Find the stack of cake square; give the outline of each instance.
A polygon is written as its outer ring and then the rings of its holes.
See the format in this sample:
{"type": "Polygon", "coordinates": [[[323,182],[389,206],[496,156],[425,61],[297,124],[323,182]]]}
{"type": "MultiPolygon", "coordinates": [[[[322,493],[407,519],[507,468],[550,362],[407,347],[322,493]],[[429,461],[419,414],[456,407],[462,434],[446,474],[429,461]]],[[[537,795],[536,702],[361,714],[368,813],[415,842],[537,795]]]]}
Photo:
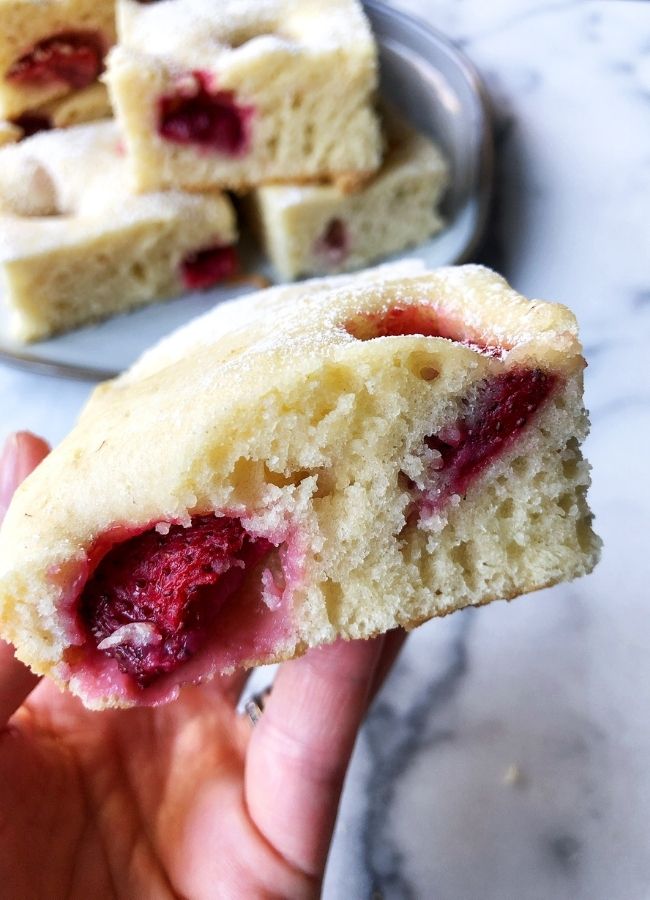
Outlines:
{"type": "Polygon", "coordinates": [[[235,274],[236,217],[226,190],[243,196],[242,211],[282,278],[351,270],[426,239],[443,225],[435,208],[447,182],[447,166],[436,145],[394,117],[377,113],[377,48],[359,0],[162,0],[152,3],[71,0],[0,0],[0,12],[6,7],[9,26],[0,39],[0,111],[8,121],[0,130],[0,140],[12,141],[37,128],[55,127],[0,150],[0,253],[15,335],[32,341],[188,289],[207,288],[235,274]],[[91,99],[105,88],[97,81],[104,68],[115,121],[62,127],[103,114],[91,99]]]}

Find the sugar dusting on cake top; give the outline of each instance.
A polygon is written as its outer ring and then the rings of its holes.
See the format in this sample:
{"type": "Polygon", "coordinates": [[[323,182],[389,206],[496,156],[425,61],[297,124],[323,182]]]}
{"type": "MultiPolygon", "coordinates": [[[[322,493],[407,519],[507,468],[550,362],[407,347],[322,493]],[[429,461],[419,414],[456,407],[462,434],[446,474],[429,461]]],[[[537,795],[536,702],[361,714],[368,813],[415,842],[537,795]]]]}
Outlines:
{"type": "Polygon", "coordinates": [[[168,0],[150,5],[138,3],[133,0],[123,0],[118,9],[118,27],[121,46],[151,55],[176,59],[189,65],[204,64],[211,59],[216,64],[234,56],[250,58],[281,50],[285,52],[318,52],[319,48],[335,46],[354,46],[356,51],[366,45],[372,52],[373,44],[369,25],[358,0],[224,0],[217,4],[210,0],[168,0]]]}
{"type": "Polygon", "coordinates": [[[171,334],[148,351],[115,383],[119,388],[141,380],[225,344],[238,350],[224,355],[221,364],[232,380],[259,365],[260,355],[272,352],[288,360],[328,356],[339,346],[356,340],[345,326],[352,315],[385,314],[397,306],[429,306],[438,316],[456,322],[468,341],[506,348],[509,353],[526,355],[533,343],[536,356],[547,356],[559,368],[576,365],[580,352],[574,315],[561,305],[527,300],[512,290],[500,276],[481,266],[450,267],[427,272],[422,261],[410,259],[353,274],[314,279],[293,285],[273,287],[220,305],[171,334]]]}
{"type": "Polygon", "coordinates": [[[230,231],[230,205],[217,190],[204,195],[174,190],[149,194],[135,194],[131,192],[127,161],[117,126],[113,120],[99,122],[39,133],[21,142],[0,148],[0,259],[5,261],[76,242],[81,238],[149,218],[172,219],[180,208],[208,203],[223,206],[224,231],[230,231]]]}

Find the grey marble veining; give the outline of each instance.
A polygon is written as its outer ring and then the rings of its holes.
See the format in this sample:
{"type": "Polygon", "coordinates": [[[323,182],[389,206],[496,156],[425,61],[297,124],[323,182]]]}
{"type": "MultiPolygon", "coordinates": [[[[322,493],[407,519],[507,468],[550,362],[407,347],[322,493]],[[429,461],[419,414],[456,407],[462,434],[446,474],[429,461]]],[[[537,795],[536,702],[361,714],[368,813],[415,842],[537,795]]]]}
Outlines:
{"type": "Polygon", "coordinates": [[[646,900],[650,897],[650,622],[648,602],[650,499],[647,446],[650,435],[650,224],[650,4],[639,2],[587,2],[409,0],[399,5],[453,36],[478,65],[494,99],[499,148],[498,205],[482,258],[500,269],[523,293],[565,301],[579,316],[589,364],[585,385],[594,425],[587,449],[594,468],[592,502],[605,547],[602,563],[592,577],[508,604],[498,604],[423,626],[413,637],[396,672],[379,699],[358,748],[348,783],[326,884],[325,897],[457,900],[646,900]]]}
{"type": "MultiPolygon", "coordinates": [[[[523,293],[567,302],[578,314],[588,357],[587,394],[594,424],[587,450],[594,467],[592,502],[605,547],[602,563],[592,577],[516,601],[467,612],[423,626],[410,639],[400,663],[378,699],[357,748],[347,784],[325,888],[326,900],[381,897],[391,900],[650,900],[650,591],[650,484],[647,449],[650,442],[650,1],[617,0],[404,0],[399,5],[457,39],[483,73],[494,99],[499,137],[498,208],[481,258],[499,268],[523,293]]],[[[0,367],[0,430],[28,427],[56,441],[66,433],[90,389],[85,385],[47,379],[0,367]]]]}

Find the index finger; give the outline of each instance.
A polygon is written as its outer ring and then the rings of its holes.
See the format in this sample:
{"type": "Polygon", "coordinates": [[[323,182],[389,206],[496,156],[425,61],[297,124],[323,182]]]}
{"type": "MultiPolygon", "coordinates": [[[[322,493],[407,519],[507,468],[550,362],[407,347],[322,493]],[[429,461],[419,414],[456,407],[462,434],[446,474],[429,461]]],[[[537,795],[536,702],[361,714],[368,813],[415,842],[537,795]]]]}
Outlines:
{"type": "Polygon", "coordinates": [[[0,461],[0,524],[8,508],[16,488],[49,453],[50,448],[46,441],[28,432],[19,432],[9,436],[5,444],[0,461]]]}
{"type": "Polygon", "coordinates": [[[383,636],[375,639],[344,642],[310,650],[304,657],[282,664],[274,683],[273,691],[250,741],[246,772],[246,799],[251,816],[259,830],[282,857],[306,875],[318,879],[322,876],[345,775],[356,736],[365,714],[385,640],[383,636]]]}

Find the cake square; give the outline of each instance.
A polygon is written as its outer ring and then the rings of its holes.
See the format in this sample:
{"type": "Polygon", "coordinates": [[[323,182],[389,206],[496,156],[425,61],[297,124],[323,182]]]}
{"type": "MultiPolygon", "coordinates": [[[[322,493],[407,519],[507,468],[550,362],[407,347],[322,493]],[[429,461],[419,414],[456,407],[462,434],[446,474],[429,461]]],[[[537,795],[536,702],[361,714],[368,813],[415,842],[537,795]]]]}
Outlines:
{"type": "Polygon", "coordinates": [[[304,275],[317,275],[358,269],[390,254],[421,243],[441,229],[444,223],[436,207],[448,183],[448,166],[436,144],[404,123],[391,119],[388,136],[387,152],[381,169],[358,192],[345,192],[335,185],[266,185],[255,189],[247,200],[246,209],[266,253],[281,276],[289,280],[304,275]]]}
{"type": "Polygon", "coordinates": [[[0,0],[0,17],[2,24],[0,31],[0,118],[14,119],[41,106],[47,102],[87,87],[96,81],[103,69],[105,55],[115,39],[115,0],[0,0]]]}
{"type": "Polygon", "coordinates": [[[106,86],[97,81],[88,87],[71,93],[61,98],[49,101],[42,106],[16,117],[13,122],[0,122],[0,144],[18,141],[44,130],[55,128],[64,128],[111,117],[111,109],[106,86]]]}
{"type": "Polygon", "coordinates": [[[194,190],[218,186],[238,190],[269,181],[329,178],[351,185],[361,181],[379,167],[382,149],[379,122],[372,106],[377,83],[377,55],[372,33],[358,0],[226,0],[218,4],[208,0],[166,0],[150,5],[124,0],[118,4],[119,45],[109,54],[106,76],[116,114],[125,135],[135,186],[142,191],[178,186],[194,190]]]}
{"type": "Polygon", "coordinates": [[[218,306],[154,347],[129,371],[95,391],[74,430],[20,487],[0,530],[0,628],[20,659],[74,692],[90,707],[154,705],[174,698],[183,684],[258,664],[281,661],[338,638],[367,638],[399,626],[411,629],[429,618],[532,591],[590,572],[600,551],[586,497],[590,471],[580,449],[589,425],[583,403],[583,359],[574,316],[563,306],[520,297],[497,275],[476,265],[428,272],[403,264],[360,274],[278,287],[218,306]]]}
{"type": "Polygon", "coordinates": [[[233,275],[237,265],[233,244],[238,236],[232,203],[218,191],[196,196],[177,191],[145,195],[130,194],[124,152],[115,122],[109,121],[41,133],[0,151],[0,263],[14,334],[22,340],[35,340],[191,289],[203,289],[233,275]]]}

